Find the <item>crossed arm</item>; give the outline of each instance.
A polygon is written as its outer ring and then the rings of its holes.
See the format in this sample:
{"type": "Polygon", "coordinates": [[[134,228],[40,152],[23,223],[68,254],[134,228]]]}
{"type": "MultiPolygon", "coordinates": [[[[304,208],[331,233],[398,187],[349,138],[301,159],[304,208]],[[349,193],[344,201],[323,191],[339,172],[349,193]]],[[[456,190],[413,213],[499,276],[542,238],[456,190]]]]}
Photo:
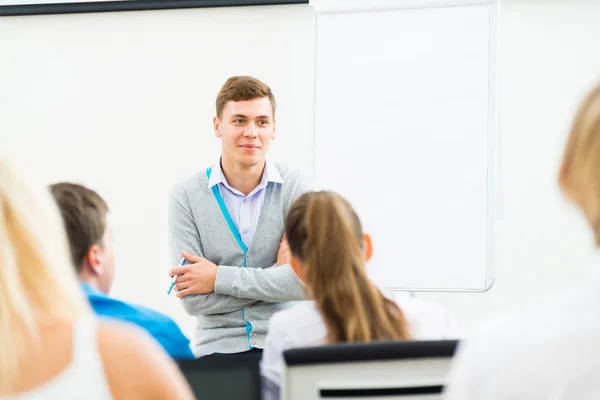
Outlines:
{"type": "Polygon", "coordinates": [[[285,242],[283,242],[278,255],[278,262],[274,265],[263,268],[246,268],[234,266],[218,266],[203,257],[203,251],[200,236],[188,202],[182,199],[171,196],[169,207],[169,219],[170,243],[173,264],[179,263],[183,255],[189,264],[171,269],[171,276],[178,275],[175,288],[187,313],[194,316],[226,313],[239,310],[252,305],[259,301],[274,302],[302,300],[304,295],[302,286],[285,258],[290,256],[285,242]]]}

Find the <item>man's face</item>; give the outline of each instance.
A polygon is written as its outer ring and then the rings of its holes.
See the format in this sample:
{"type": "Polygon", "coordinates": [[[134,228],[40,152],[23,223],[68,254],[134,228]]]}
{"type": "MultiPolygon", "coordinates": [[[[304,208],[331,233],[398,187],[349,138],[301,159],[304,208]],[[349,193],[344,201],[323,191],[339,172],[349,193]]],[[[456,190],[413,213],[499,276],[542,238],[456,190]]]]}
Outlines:
{"type": "Polygon", "coordinates": [[[108,222],[102,241],[102,245],[99,250],[100,253],[98,259],[99,263],[98,267],[101,272],[98,276],[98,287],[100,291],[106,294],[109,292],[113,282],[115,271],[115,256],[113,244],[112,228],[108,222]]]}
{"type": "Polygon", "coordinates": [[[227,103],[222,112],[221,118],[214,117],[214,127],[216,135],[222,139],[222,152],[225,159],[229,162],[233,162],[245,168],[249,168],[264,162],[271,141],[275,136],[275,123],[272,105],[268,97],[264,97],[245,101],[235,102],[231,101],[227,103]]]}

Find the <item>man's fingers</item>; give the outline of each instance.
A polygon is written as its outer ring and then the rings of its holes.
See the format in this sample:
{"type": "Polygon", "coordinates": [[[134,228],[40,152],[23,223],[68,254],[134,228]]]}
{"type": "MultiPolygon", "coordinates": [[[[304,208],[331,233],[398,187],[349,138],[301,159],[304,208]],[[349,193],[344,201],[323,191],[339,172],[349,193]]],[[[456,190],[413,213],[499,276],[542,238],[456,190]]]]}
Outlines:
{"type": "Polygon", "coordinates": [[[192,278],[190,274],[189,273],[185,273],[182,275],[178,275],[175,281],[175,283],[181,283],[186,282],[192,280],[192,278]]]}
{"type": "Polygon", "coordinates": [[[182,250],[182,255],[188,262],[193,263],[197,263],[203,259],[203,257],[200,257],[192,254],[186,251],[182,250]]]}
{"type": "Polygon", "coordinates": [[[183,283],[178,283],[174,285],[175,290],[178,292],[188,288],[188,282],[181,282],[183,283]]]}
{"type": "Polygon", "coordinates": [[[178,266],[172,268],[169,273],[170,277],[172,277],[175,275],[181,275],[189,271],[189,267],[187,266],[178,266]]]}
{"type": "Polygon", "coordinates": [[[179,298],[185,297],[186,296],[190,294],[191,289],[189,288],[179,291],[176,292],[176,296],[179,298]]]}

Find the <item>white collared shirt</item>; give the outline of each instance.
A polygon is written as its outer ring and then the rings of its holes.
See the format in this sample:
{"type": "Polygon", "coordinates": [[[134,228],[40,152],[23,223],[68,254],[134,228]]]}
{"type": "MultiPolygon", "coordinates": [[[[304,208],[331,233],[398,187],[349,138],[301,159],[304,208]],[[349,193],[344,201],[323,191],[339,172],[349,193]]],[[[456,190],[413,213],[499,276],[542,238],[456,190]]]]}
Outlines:
{"type": "MultiPolygon", "coordinates": [[[[285,310],[278,312],[270,319],[268,332],[265,342],[265,346],[261,363],[261,375],[276,385],[280,383],[281,372],[284,364],[283,355],[284,351],[291,348],[322,345],[326,343],[327,331],[322,317],[313,301],[303,301],[285,310]]],[[[398,302],[409,327],[409,331],[414,339],[425,340],[458,339],[461,335],[454,320],[438,304],[414,299],[407,299],[398,302]]]]}
{"type": "Polygon", "coordinates": [[[575,280],[568,288],[546,295],[535,302],[521,308],[517,313],[499,318],[488,324],[476,334],[466,340],[459,349],[451,372],[445,400],[498,400],[502,399],[521,400],[600,400],[600,274],[595,271],[575,280]]]}
{"type": "Polygon", "coordinates": [[[275,164],[267,159],[261,181],[247,196],[238,190],[230,186],[224,175],[219,161],[213,165],[208,184],[210,189],[217,184],[226,207],[239,233],[244,244],[247,248],[251,247],[264,201],[268,182],[283,183],[283,180],[275,164]]]}

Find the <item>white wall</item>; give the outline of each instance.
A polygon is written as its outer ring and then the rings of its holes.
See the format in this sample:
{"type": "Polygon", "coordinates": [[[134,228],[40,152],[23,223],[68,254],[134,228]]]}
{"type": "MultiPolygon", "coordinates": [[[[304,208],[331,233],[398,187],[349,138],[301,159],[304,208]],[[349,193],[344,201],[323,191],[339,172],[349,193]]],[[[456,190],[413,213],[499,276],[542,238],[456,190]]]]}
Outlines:
{"type": "MultiPolygon", "coordinates": [[[[190,335],[194,326],[173,301],[166,306],[161,301],[167,267],[164,199],[141,199],[152,204],[146,210],[140,206],[136,188],[155,184],[165,191],[177,176],[202,166],[218,152],[218,142],[209,139],[214,96],[224,78],[235,73],[255,74],[272,84],[281,106],[278,114],[280,138],[273,155],[308,171],[312,170],[312,125],[314,53],[314,21],[308,6],[291,6],[51,16],[0,19],[0,139],[13,145],[38,168],[46,180],[78,179],[98,189],[109,200],[121,223],[116,227],[119,262],[114,294],[169,311],[190,335]],[[129,185],[114,185],[108,178],[100,179],[98,173],[106,162],[114,175],[127,178],[129,185]],[[92,91],[108,99],[103,108],[90,110],[84,100],[92,91]],[[156,212],[160,235],[153,235],[144,230],[150,212],[156,212]],[[114,87],[114,79],[124,74],[129,78],[127,87],[114,87]],[[130,120],[131,112],[143,112],[144,120],[130,120]],[[165,137],[188,138],[186,142],[158,140],[165,137]],[[166,75],[162,72],[174,69],[179,73],[166,75]],[[126,134],[110,134],[115,130],[126,134]]],[[[468,331],[490,312],[506,307],[516,306],[537,292],[559,284],[586,266],[592,250],[592,239],[581,217],[560,197],[555,178],[564,140],[577,103],[594,82],[600,80],[600,4],[560,2],[543,6],[522,0],[508,0],[503,4],[500,41],[501,116],[504,188],[504,219],[499,224],[496,283],[488,293],[425,293],[420,296],[442,302],[468,331]]]]}

